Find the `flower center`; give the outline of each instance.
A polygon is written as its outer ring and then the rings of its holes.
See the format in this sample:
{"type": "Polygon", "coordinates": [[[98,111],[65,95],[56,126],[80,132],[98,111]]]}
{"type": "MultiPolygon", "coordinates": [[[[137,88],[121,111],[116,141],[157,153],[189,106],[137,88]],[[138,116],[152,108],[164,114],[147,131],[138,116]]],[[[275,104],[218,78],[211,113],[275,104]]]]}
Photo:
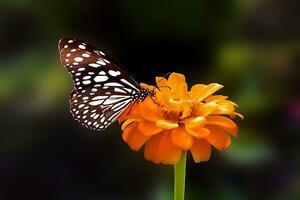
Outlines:
{"type": "Polygon", "coordinates": [[[191,112],[192,102],[191,100],[185,99],[178,99],[168,98],[167,100],[160,102],[161,109],[162,109],[167,119],[172,120],[178,121],[181,119],[189,116],[191,112]]]}

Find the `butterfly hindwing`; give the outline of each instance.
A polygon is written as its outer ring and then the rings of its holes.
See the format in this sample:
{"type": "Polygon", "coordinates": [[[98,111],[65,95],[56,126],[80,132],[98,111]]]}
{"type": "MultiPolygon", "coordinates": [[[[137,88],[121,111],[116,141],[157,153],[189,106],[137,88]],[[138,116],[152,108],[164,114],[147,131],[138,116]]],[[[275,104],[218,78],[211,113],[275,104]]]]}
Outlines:
{"type": "Polygon", "coordinates": [[[115,63],[112,59],[103,52],[96,49],[90,45],[79,40],[69,39],[62,39],[59,43],[60,58],[62,62],[68,70],[73,79],[74,85],[74,89],[71,95],[70,102],[71,112],[73,117],[89,128],[100,130],[104,129],[114,122],[118,117],[133,101],[135,95],[140,92],[141,88],[130,76],[119,67],[115,63]]]}

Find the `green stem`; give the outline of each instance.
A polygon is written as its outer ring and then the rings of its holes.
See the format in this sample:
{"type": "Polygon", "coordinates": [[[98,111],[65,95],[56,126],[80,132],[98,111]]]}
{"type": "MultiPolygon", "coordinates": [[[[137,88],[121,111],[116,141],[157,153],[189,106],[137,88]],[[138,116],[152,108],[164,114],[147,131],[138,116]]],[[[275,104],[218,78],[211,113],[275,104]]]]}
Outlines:
{"type": "Polygon", "coordinates": [[[174,166],[174,200],[184,200],[185,189],[185,185],[186,167],[186,159],[187,155],[186,151],[183,151],[181,158],[181,160],[175,165],[174,166]]]}

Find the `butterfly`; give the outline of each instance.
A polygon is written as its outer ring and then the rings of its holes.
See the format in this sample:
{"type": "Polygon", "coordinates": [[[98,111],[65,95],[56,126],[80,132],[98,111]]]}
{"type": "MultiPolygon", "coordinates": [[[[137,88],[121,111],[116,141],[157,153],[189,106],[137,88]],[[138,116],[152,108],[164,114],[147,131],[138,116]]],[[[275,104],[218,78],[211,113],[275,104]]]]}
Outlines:
{"type": "Polygon", "coordinates": [[[60,57],[61,62],[67,69],[73,79],[74,87],[69,99],[71,115],[82,124],[89,128],[96,130],[103,130],[105,129],[118,119],[119,116],[128,108],[136,103],[144,101],[147,96],[153,97],[156,91],[143,88],[129,75],[116,64],[110,56],[88,44],[76,39],[65,39],[60,40],[58,44],[60,57]]]}

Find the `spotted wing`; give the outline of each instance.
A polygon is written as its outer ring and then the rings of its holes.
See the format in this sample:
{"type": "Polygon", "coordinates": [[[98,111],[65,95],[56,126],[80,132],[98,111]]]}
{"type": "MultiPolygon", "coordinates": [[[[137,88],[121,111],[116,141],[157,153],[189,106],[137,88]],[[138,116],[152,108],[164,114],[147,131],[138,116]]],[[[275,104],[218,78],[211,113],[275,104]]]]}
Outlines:
{"type": "Polygon", "coordinates": [[[71,94],[70,105],[71,112],[74,118],[87,127],[98,130],[102,130],[106,128],[116,120],[122,113],[129,106],[133,103],[134,96],[139,93],[141,89],[139,85],[125,72],[107,55],[103,52],[96,49],[90,45],[75,39],[61,39],[59,43],[60,60],[65,66],[73,79],[74,85],[74,89],[71,94]]]}

